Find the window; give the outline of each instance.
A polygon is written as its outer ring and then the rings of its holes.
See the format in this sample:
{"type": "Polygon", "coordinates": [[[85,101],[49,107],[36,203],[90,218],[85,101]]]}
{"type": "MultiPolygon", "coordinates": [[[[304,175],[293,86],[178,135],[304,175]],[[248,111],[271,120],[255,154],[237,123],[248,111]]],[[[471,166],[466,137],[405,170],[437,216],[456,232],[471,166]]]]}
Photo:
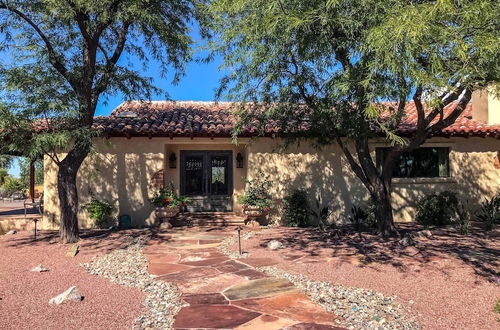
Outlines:
{"type": "MultiPolygon", "coordinates": [[[[449,147],[422,147],[409,152],[406,152],[401,155],[399,161],[397,161],[393,170],[393,177],[400,178],[413,178],[446,177],[450,177],[449,160],[449,147]]],[[[390,149],[391,148],[376,148],[376,161],[379,168],[381,167],[390,149]]]]}

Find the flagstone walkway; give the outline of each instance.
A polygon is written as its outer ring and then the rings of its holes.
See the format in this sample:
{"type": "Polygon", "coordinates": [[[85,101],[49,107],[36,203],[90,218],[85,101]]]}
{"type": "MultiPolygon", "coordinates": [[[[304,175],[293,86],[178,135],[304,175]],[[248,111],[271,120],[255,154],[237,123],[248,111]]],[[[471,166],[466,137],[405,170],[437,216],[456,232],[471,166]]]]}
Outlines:
{"type": "Polygon", "coordinates": [[[260,330],[283,329],[296,330],[315,329],[319,330],[342,329],[335,326],[336,316],[317,305],[291,283],[285,280],[272,277],[256,270],[255,267],[278,264],[274,259],[253,257],[238,259],[232,259],[219,252],[217,248],[223,239],[234,234],[226,230],[202,229],[192,230],[178,229],[166,234],[159,235],[144,248],[143,253],[150,259],[149,272],[162,280],[175,284],[182,291],[182,298],[189,306],[182,308],[175,319],[174,329],[256,329],[260,330]]]}

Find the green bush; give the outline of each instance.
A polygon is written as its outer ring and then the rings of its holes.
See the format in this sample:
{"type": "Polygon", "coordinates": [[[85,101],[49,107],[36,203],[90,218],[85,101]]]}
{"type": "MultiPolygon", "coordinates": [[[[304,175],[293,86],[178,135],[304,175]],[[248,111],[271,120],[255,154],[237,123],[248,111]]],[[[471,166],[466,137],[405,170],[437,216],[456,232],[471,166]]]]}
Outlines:
{"type": "Polygon", "coordinates": [[[266,212],[270,210],[275,204],[274,200],[271,197],[269,191],[273,183],[269,178],[269,175],[265,175],[263,171],[259,170],[257,173],[256,178],[251,180],[245,180],[247,187],[245,194],[237,197],[239,203],[243,205],[244,209],[247,206],[257,206],[261,210],[266,212]]]}
{"type": "Polygon", "coordinates": [[[367,206],[360,206],[354,205],[351,209],[351,213],[348,218],[349,221],[353,226],[356,231],[360,231],[364,229],[371,229],[376,228],[376,224],[375,207],[373,203],[371,203],[367,206]]]}
{"type": "Polygon", "coordinates": [[[416,222],[425,226],[443,226],[452,224],[457,215],[459,202],[456,194],[449,191],[445,191],[438,194],[430,194],[420,199],[417,203],[417,207],[416,222]]]}
{"type": "Polygon", "coordinates": [[[310,210],[312,216],[315,222],[321,230],[326,231],[332,229],[334,229],[337,225],[335,221],[329,222],[329,219],[333,211],[329,205],[323,205],[321,201],[321,197],[317,197],[315,201],[315,208],[310,210]]]}
{"type": "Polygon", "coordinates": [[[294,227],[304,227],[308,225],[310,221],[311,210],[309,205],[307,193],[304,189],[296,189],[290,194],[284,198],[284,203],[283,207],[284,213],[283,218],[283,222],[285,226],[294,227]]]}
{"type": "Polygon", "coordinates": [[[500,193],[489,200],[487,200],[481,204],[481,207],[477,216],[478,220],[484,223],[487,230],[493,229],[496,225],[500,224],[500,193]]]}
{"type": "Polygon", "coordinates": [[[453,223],[454,227],[458,230],[460,234],[465,235],[469,233],[471,222],[472,215],[466,204],[462,203],[459,203],[457,209],[456,217],[453,221],[453,223]]]}
{"type": "Polygon", "coordinates": [[[8,176],[9,177],[5,177],[5,180],[3,186],[2,186],[8,195],[12,195],[14,193],[23,193],[26,189],[21,179],[8,176]]]}
{"type": "Polygon", "coordinates": [[[115,220],[112,216],[115,210],[113,206],[106,202],[97,200],[93,196],[91,202],[84,205],[83,207],[89,214],[91,219],[93,219],[96,227],[101,229],[108,228],[115,225],[115,220]]]}

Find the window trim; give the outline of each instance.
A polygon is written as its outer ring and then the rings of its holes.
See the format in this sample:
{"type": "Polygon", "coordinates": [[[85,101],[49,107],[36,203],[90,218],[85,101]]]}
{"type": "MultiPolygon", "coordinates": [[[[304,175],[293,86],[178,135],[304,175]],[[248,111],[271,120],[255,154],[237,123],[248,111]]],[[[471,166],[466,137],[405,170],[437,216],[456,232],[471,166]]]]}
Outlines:
{"type": "MultiPolygon", "coordinates": [[[[433,142],[427,142],[417,148],[448,148],[448,176],[442,177],[393,177],[392,182],[397,184],[398,183],[404,184],[413,183],[456,183],[455,172],[455,168],[453,165],[453,159],[452,155],[454,150],[455,143],[433,142]]],[[[377,148],[390,148],[391,146],[386,143],[373,143],[372,146],[373,150],[373,154],[377,168],[379,167],[377,156],[377,148]]]]}

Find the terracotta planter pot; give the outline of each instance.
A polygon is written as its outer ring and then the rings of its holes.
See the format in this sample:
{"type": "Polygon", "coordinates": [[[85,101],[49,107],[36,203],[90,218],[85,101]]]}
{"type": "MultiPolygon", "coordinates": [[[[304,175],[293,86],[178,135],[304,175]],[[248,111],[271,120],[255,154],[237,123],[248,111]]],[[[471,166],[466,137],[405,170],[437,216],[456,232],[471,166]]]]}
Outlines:
{"type": "Polygon", "coordinates": [[[259,208],[258,206],[249,205],[244,207],[244,213],[247,217],[256,218],[260,217],[264,215],[264,211],[259,208]]]}
{"type": "Polygon", "coordinates": [[[176,217],[179,213],[180,211],[180,207],[172,208],[160,207],[162,208],[157,208],[156,213],[157,217],[161,219],[166,218],[172,218],[176,217]]]}
{"type": "Polygon", "coordinates": [[[247,217],[246,222],[246,224],[251,226],[253,227],[257,227],[264,224],[264,219],[267,214],[268,213],[262,210],[257,206],[249,205],[248,205],[244,207],[243,212],[246,216],[247,217]]]}
{"type": "Polygon", "coordinates": [[[178,215],[180,211],[180,207],[173,208],[169,208],[163,207],[161,208],[157,208],[156,211],[156,215],[160,229],[164,230],[172,228],[172,224],[169,222],[178,215]]]}

